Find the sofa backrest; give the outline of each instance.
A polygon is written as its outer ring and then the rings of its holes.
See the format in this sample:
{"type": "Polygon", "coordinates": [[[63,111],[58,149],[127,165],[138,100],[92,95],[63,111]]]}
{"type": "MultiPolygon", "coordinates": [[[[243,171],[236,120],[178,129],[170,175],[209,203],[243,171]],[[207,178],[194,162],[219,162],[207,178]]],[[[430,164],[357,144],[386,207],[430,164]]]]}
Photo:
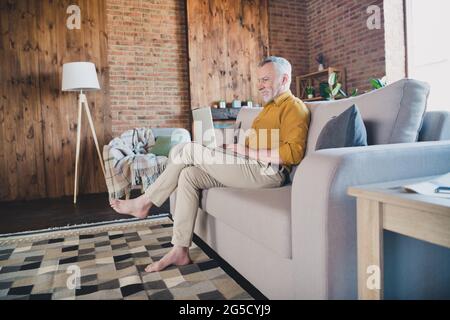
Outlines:
{"type": "MultiPolygon", "coordinates": [[[[369,136],[372,140],[370,144],[386,144],[399,142],[417,142],[417,134],[415,130],[420,130],[418,141],[435,141],[450,140],[450,112],[442,111],[437,111],[427,112],[423,118],[423,123],[421,123],[422,116],[420,116],[421,110],[425,103],[423,100],[427,98],[429,89],[427,84],[418,81],[410,80],[403,80],[387,87],[358,97],[334,102],[306,103],[312,114],[311,123],[308,138],[308,143],[309,150],[314,148],[318,133],[329,118],[340,113],[336,110],[330,108],[335,107],[344,109],[353,103],[357,104],[361,112],[368,131],[370,132],[369,136]],[[416,120],[414,121],[406,119],[399,121],[400,113],[405,113],[405,110],[399,110],[402,104],[404,109],[407,100],[411,101],[415,95],[421,102],[412,102],[413,107],[408,107],[416,120]],[[392,110],[386,110],[386,104],[397,110],[398,114],[392,113],[392,110]],[[411,124],[411,132],[402,127],[406,124],[411,124]],[[404,132],[408,133],[408,137],[403,137],[402,141],[400,133],[404,132]],[[321,121],[317,119],[326,113],[326,118],[321,121]],[[386,120],[392,128],[381,123],[386,120]],[[400,94],[410,96],[398,99],[400,94]],[[392,115],[393,119],[387,119],[387,114],[392,115]],[[399,103],[394,107],[392,101],[396,101],[399,103]],[[392,97],[391,102],[387,101],[386,97],[392,97]],[[374,110],[366,110],[369,108],[374,108],[374,110]],[[392,135],[396,132],[399,136],[392,135]],[[380,99],[377,101],[371,101],[374,99],[380,99]],[[321,110],[326,107],[329,109],[321,110]],[[315,123],[318,121],[322,123],[315,123]]],[[[244,132],[251,128],[253,121],[263,108],[242,108],[237,118],[237,122],[241,124],[241,131],[239,137],[239,143],[244,141],[244,132]]]]}
{"type": "Polygon", "coordinates": [[[421,131],[419,137],[419,141],[439,141],[450,140],[450,112],[446,111],[432,111],[426,113],[421,131]]]}
{"type": "Polygon", "coordinates": [[[245,140],[245,134],[252,126],[254,120],[263,109],[264,108],[242,108],[239,113],[235,122],[240,124],[240,128],[239,132],[238,141],[239,144],[244,144],[245,140]]]}
{"type": "Polygon", "coordinates": [[[355,97],[341,100],[309,103],[305,103],[311,112],[311,124],[309,130],[306,154],[315,150],[316,143],[319,135],[322,129],[329,120],[340,114],[353,105],[357,105],[366,127],[369,145],[389,144],[400,143],[409,143],[417,141],[425,112],[430,89],[428,84],[416,80],[408,79],[403,79],[384,88],[377,90],[355,97]]]}

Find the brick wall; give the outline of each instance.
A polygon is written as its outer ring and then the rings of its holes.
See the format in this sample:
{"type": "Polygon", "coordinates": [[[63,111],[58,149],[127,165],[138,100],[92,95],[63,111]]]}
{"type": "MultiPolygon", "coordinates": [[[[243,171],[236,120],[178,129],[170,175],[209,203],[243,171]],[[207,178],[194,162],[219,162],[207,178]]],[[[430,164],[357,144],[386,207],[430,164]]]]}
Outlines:
{"type": "MultiPolygon", "coordinates": [[[[284,57],[291,62],[293,69],[293,75],[298,75],[307,73],[309,69],[309,49],[308,40],[307,17],[307,0],[300,0],[296,1],[288,0],[269,0],[269,32],[270,54],[284,57]]],[[[295,81],[293,78],[292,90],[295,90],[295,81]]]]}
{"type": "MultiPolygon", "coordinates": [[[[370,88],[369,79],[373,77],[381,77],[385,75],[385,47],[384,28],[377,30],[369,30],[367,26],[367,20],[369,16],[366,11],[369,5],[377,5],[383,10],[383,0],[339,0],[335,1],[319,0],[308,0],[308,17],[309,67],[310,71],[317,71],[317,63],[314,59],[320,51],[324,54],[328,65],[345,67],[347,71],[347,89],[358,88],[362,92],[370,88]]],[[[383,27],[383,14],[381,14],[382,20],[383,27]]]]}
{"type": "Polygon", "coordinates": [[[283,56],[290,60],[293,65],[293,75],[297,75],[317,71],[318,65],[314,58],[321,52],[324,54],[328,65],[341,67],[345,67],[347,71],[347,83],[349,91],[353,88],[358,88],[361,93],[370,88],[369,79],[373,77],[381,77],[385,75],[385,45],[384,28],[377,30],[368,30],[367,25],[367,20],[369,16],[366,11],[369,5],[377,5],[383,10],[383,0],[339,0],[335,1],[323,0],[271,0],[269,8],[270,30],[270,40],[271,54],[283,56]]]}
{"type": "MultiPolygon", "coordinates": [[[[186,8],[184,0],[107,0],[107,18],[109,42],[108,55],[110,71],[110,88],[113,135],[117,135],[130,128],[143,126],[150,127],[179,127],[190,128],[189,84],[187,42],[186,8]]],[[[362,92],[370,88],[368,79],[372,77],[382,77],[385,73],[385,57],[384,30],[369,30],[366,26],[367,17],[366,8],[373,3],[383,8],[383,0],[269,0],[269,26],[270,54],[286,57],[292,62],[294,76],[317,70],[316,55],[323,51],[329,65],[346,67],[348,88],[358,88],[362,92]]]]}
{"type": "Polygon", "coordinates": [[[110,70],[110,91],[113,135],[116,136],[128,129],[135,127],[190,127],[189,86],[186,29],[186,13],[184,0],[107,0],[107,19],[109,43],[108,52],[108,58],[110,70]]]}

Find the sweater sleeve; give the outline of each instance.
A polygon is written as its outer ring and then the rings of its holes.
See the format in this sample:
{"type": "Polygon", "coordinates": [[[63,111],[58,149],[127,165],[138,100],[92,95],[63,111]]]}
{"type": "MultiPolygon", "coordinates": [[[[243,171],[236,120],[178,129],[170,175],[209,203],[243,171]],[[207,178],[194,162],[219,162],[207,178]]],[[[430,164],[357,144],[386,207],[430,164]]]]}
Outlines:
{"type": "Polygon", "coordinates": [[[280,140],[279,155],[284,165],[290,166],[299,164],[303,158],[305,154],[308,131],[310,120],[310,113],[306,106],[301,102],[289,106],[284,110],[281,116],[280,133],[280,140]]]}

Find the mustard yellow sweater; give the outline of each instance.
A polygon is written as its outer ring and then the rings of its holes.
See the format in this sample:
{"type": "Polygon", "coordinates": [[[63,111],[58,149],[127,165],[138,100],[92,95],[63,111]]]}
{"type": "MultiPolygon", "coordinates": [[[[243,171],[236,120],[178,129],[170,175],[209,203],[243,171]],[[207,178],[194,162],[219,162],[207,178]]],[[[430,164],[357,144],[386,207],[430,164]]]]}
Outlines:
{"type": "Polygon", "coordinates": [[[252,131],[246,139],[246,146],[252,149],[268,149],[272,150],[278,148],[280,157],[284,165],[289,168],[293,165],[299,165],[305,154],[308,131],[310,120],[310,112],[304,103],[299,99],[293,96],[291,91],[287,91],[266,104],[261,112],[254,121],[252,127],[252,131]]]}

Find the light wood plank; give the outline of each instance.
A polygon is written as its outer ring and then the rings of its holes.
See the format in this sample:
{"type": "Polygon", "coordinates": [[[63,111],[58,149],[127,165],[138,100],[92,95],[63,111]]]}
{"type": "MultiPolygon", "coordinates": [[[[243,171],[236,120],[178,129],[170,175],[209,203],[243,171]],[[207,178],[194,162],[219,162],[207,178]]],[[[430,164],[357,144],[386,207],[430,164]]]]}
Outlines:
{"type": "Polygon", "coordinates": [[[7,178],[8,191],[6,199],[17,199],[20,197],[19,192],[19,185],[18,181],[19,177],[16,149],[18,143],[16,130],[18,125],[16,122],[16,115],[20,106],[18,102],[20,98],[19,88],[18,84],[20,78],[19,73],[20,67],[19,60],[17,58],[20,45],[17,40],[20,36],[16,25],[20,20],[21,13],[16,2],[9,5],[6,2],[2,1],[6,6],[0,11],[2,24],[6,29],[1,31],[5,42],[5,59],[2,68],[2,73],[4,73],[6,82],[6,98],[4,114],[4,140],[2,143],[4,147],[5,163],[7,178]]]}
{"type": "MultiPolygon", "coordinates": [[[[0,199],[8,198],[8,186],[7,163],[5,153],[5,133],[6,129],[5,118],[5,109],[6,109],[8,100],[6,95],[2,94],[0,97],[0,142],[2,142],[0,145],[0,199]]],[[[0,61],[6,61],[6,51],[9,44],[6,36],[0,36],[0,61]]],[[[0,13],[0,34],[4,35],[8,34],[8,21],[4,15],[0,13]]],[[[0,89],[2,93],[8,92],[7,85],[7,80],[5,71],[0,72],[0,89]]],[[[0,1],[0,12],[6,12],[6,1],[0,1]]]]}
{"type": "Polygon", "coordinates": [[[97,67],[97,73],[100,85],[102,90],[94,92],[88,96],[88,103],[87,110],[91,113],[96,135],[92,136],[95,148],[90,147],[91,156],[93,160],[90,164],[88,172],[92,179],[90,179],[93,183],[92,188],[89,192],[95,193],[107,191],[104,174],[103,161],[100,164],[97,159],[96,148],[102,150],[104,145],[111,141],[104,138],[108,131],[112,131],[111,127],[108,128],[104,121],[105,115],[109,113],[109,104],[105,103],[107,95],[101,92],[108,92],[108,80],[103,77],[105,73],[102,67],[104,65],[102,61],[107,59],[105,47],[107,45],[102,36],[105,32],[102,28],[101,18],[104,14],[101,9],[102,2],[86,1],[87,19],[90,22],[86,25],[85,36],[85,45],[86,55],[88,60],[94,62],[97,67]]]}
{"type": "Polygon", "coordinates": [[[241,0],[231,1],[209,0],[205,1],[187,0],[188,22],[189,58],[191,101],[191,105],[193,109],[210,106],[223,98],[229,102],[235,99],[245,101],[250,98],[259,103],[256,77],[257,63],[268,54],[268,10],[267,0],[245,1],[241,0]]]}
{"type": "Polygon", "coordinates": [[[348,194],[355,197],[375,200],[392,204],[408,208],[411,208],[426,211],[435,212],[450,217],[450,201],[441,198],[421,195],[419,194],[405,192],[401,187],[408,184],[430,180],[435,177],[427,177],[425,178],[402,181],[391,182],[385,185],[379,184],[371,186],[357,187],[350,187],[348,190],[348,194]]]}
{"type": "Polygon", "coordinates": [[[61,116],[59,108],[60,91],[55,89],[60,86],[59,79],[59,74],[58,55],[56,51],[51,49],[57,47],[56,32],[56,11],[52,5],[47,1],[41,1],[37,19],[37,34],[41,49],[39,53],[39,82],[41,94],[40,95],[40,108],[42,120],[42,126],[43,154],[44,160],[43,169],[45,176],[47,197],[56,197],[64,194],[64,189],[62,184],[55,173],[60,167],[58,163],[59,145],[58,141],[61,123],[61,116]]]}
{"type": "Polygon", "coordinates": [[[378,202],[364,199],[357,198],[357,243],[358,265],[358,295],[360,299],[367,300],[378,300],[383,298],[383,292],[382,288],[383,278],[383,234],[382,230],[383,222],[383,218],[382,209],[378,202]],[[375,284],[370,281],[378,275],[367,273],[374,267],[379,269],[379,278],[375,280],[375,284]],[[374,289],[371,285],[380,283],[379,289],[374,289]]]}
{"type": "MultiPolygon", "coordinates": [[[[105,0],[90,1],[80,0],[77,4],[81,7],[82,21],[82,30],[68,30],[66,26],[67,15],[66,8],[73,3],[69,0],[12,0],[0,2],[1,51],[0,56],[2,62],[1,83],[2,92],[7,94],[0,96],[0,178],[4,182],[0,188],[0,201],[22,200],[73,195],[74,167],[76,151],[77,117],[77,93],[61,93],[61,75],[63,63],[77,61],[91,61],[96,64],[103,90],[92,94],[92,118],[98,135],[98,143],[100,147],[112,139],[111,117],[108,101],[109,76],[107,58],[107,45],[105,0]]],[[[95,141],[91,138],[89,127],[85,126],[82,140],[87,142],[80,151],[81,162],[79,187],[82,193],[96,193],[106,191],[106,185],[98,162],[95,141]]]]}
{"type": "Polygon", "coordinates": [[[31,33],[33,38],[37,39],[36,45],[31,60],[31,70],[36,86],[28,93],[32,98],[31,103],[32,111],[30,131],[28,129],[27,139],[32,146],[31,149],[34,155],[34,161],[33,172],[31,178],[31,183],[35,184],[34,193],[25,195],[24,198],[43,198],[47,196],[46,178],[45,171],[45,154],[43,134],[43,124],[41,98],[43,92],[41,89],[41,81],[40,72],[35,72],[35,70],[40,70],[40,56],[42,51],[41,48],[39,32],[40,23],[41,2],[31,1],[33,11],[37,18],[30,20],[32,30],[31,33]]]}
{"type": "Polygon", "coordinates": [[[411,237],[450,248],[450,219],[447,215],[434,212],[425,211],[418,209],[414,209],[388,204],[384,204],[384,228],[388,230],[402,234],[411,237]]]}
{"type": "Polygon", "coordinates": [[[357,240],[358,262],[358,294],[360,299],[383,299],[383,229],[388,230],[417,239],[450,248],[450,203],[446,199],[409,193],[398,187],[430,180],[437,177],[423,177],[421,178],[354,187],[348,188],[348,194],[357,197],[357,240]],[[380,290],[370,290],[367,285],[367,267],[371,265],[380,266],[380,290]]]}

